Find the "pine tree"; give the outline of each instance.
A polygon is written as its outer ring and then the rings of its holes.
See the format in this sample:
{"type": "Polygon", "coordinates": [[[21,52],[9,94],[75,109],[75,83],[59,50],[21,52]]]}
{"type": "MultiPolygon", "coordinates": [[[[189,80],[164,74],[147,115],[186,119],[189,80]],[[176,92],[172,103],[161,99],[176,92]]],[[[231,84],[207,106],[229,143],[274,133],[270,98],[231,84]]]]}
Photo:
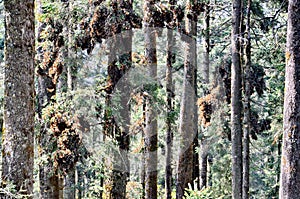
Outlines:
{"type": "MultiPolygon", "coordinates": [[[[209,58],[210,44],[210,11],[211,7],[210,5],[210,1],[208,1],[205,6],[204,19],[204,41],[203,46],[204,50],[203,57],[203,82],[207,87],[210,82],[209,79],[210,62],[209,58]]],[[[201,141],[200,148],[201,150],[200,155],[201,153],[200,168],[200,187],[201,189],[207,186],[207,180],[208,160],[208,148],[206,143],[204,135],[203,134],[203,138],[201,141]]],[[[205,88],[204,93],[205,95],[209,93],[208,88],[205,88]]]]}
{"type": "MultiPolygon", "coordinates": [[[[3,162],[2,163],[2,186],[4,187],[11,183],[15,186],[15,191],[21,195],[28,195],[28,198],[32,198],[33,190],[34,135],[34,118],[35,114],[34,103],[35,99],[34,84],[34,63],[35,51],[34,0],[27,0],[26,3],[15,0],[4,0],[4,6],[6,14],[5,25],[5,75],[4,90],[5,94],[4,103],[4,121],[2,151],[3,162]]],[[[16,198],[7,194],[4,196],[0,198],[16,198]]]]}
{"type": "Polygon", "coordinates": [[[189,0],[186,5],[187,11],[186,9],[187,14],[185,22],[185,33],[184,38],[185,42],[184,67],[184,75],[183,92],[181,101],[180,116],[180,138],[181,140],[180,151],[177,169],[178,170],[176,186],[176,198],[181,199],[184,195],[185,188],[188,188],[189,183],[193,184],[193,180],[195,168],[194,165],[199,163],[195,161],[194,152],[195,140],[196,138],[198,142],[197,131],[197,125],[196,98],[195,94],[197,93],[195,88],[196,82],[196,63],[196,42],[195,38],[197,30],[197,15],[194,9],[197,5],[196,1],[189,0]]]}
{"type": "Polygon", "coordinates": [[[246,36],[245,53],[245,58],[244,91],[244,121],[243,146],[243,182],[242,193],[243,199],[248,199],[249,197],[250,181],[249,183],[250,167],[250,131],[251,127],[250,112],[250,99],[251,95],[250,84],[250,78],[251,56],[251,41],[250,24],[251,0],[248,0],[247,3],[246,27],[245,38],[246,36]]]}
{"type": "Polygon", "coordinates": [[[299,121],[300,89],[300,56],[299,52],[300,46],[299,42],[300,38],[299,32],[300,30],[300,17],[299,13],[300,9],[300,0],[289,0],[288,13],[287,45],[286,52],[286,63],[285,84],[284,107],[284,121],[283,143],[281,163],[280,190],[280,199],[294,199],[299,198],[300,192],[300,167],[299,163],[300,159],[300,125],[299,121]]]}
{"type": "MultiPolygon", "coordinates": [[[[167,104],[167,108],[166,131],[166,157],[165,164],[166,162],[165,173],[165,181],[166,195],[166,199],[171,199],[172,187],[172,160],[173,134],[173,130],[172,126],[173,122],[172,114],[174,110],[173,106],[174,94],[173,76],[172,73],[174,58],[175,54],[174,49],[175,41],[174,34],[172,29],[175,23],[174,19],[170,22],[169,27],[171,29],[167,29],[167,45],[166,50],[167,48],[166,69],[166,82],[167,104]]],[[[169,1],[171,8],[171,12],[175,13],[176,0],[171,0],[169,1]]]]}
{"type": "Polygon", "coordinates": [[[240,34],[241,14],[241,0],[233,0],[232,5],[232,25],[231,46],[232,51],[231,80],[231,129],[232,151],[232,199],[238,199],[242,198],[242,112],[241,114],[242,106],[242,83],[241,74],[240,51],[240,40],[241,32],[240,34]]]}
{"type": "MultiPolygon", "coordinates": [[[[145,136],[144,140],[145,146],[145,199],[157,199],[157,144],[158,140],[157,131],[157,114],[154,108],[154,101],[149,96],[146,100],[146,116],[145,136]]],[[[144,21],[145,53],[146,65],[148,73],[150,78],[154,80],[157,78],[157,66],[156,43],[155,25],[152,19],[154,16],[153,10],[155,6],[155,1],[151,0],[144,0],[144,21]]],[[[156,85],[150,85],[149,91],[147,92],[152,92],[153,89],[151,87],[156,87],[156,85]]]]}

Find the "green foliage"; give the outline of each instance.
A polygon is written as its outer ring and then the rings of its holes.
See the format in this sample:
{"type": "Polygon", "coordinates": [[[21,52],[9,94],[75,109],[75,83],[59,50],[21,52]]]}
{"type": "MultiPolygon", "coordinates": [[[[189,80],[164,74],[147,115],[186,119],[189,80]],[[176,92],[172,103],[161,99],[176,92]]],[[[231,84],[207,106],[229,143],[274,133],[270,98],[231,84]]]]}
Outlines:
{"type": "Polygon", "coordinates": [[[1,182],[5,185],[4,186],[0,188],[0,195],[3,196],[16,199],[23,199],[32,198],[32,195],[24,194],[22,194],[22,192],[26,192],[26,190],[19,190],[19,192],[16,191],[16,186],[10,182],[1,182]]]}
{"type": "Polygon", "coordinates": [[[190,188],[186,189],[184,196],[184,199],[212,199],[213,197],[212,192],[210,188],[205,188],[201,190],[196,189],[198,188],[193,188],[189,183],[189,187],[190,188]]]}
{"type": "Polygon", "coordinates": [[[40,21],[44,21],[49,18],[58,17],[59,17],[61,13],[60,12],[60,2],[56,1],[57,2],[52,2],[48,0],[44,0],[41,2],[42,6],[43,13],[41,15],[37,16],[39,20],[40,21]]]}

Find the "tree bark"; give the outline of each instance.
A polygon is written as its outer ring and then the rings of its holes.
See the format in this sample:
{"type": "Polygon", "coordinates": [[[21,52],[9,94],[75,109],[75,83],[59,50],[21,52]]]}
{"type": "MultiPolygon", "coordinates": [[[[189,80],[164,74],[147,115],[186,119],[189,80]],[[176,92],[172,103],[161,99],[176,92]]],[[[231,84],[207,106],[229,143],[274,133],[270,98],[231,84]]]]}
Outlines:
{"type": "MultiPolygon", "coordinates": [[[[196,26],[197,22],[195,14],[193,14],[192,17],[186,17],[185,31],[187,35],[185,39],[184,72],[183,94],[182,94],[180,114],[180,138],[181,140],[180,151],[177,170],[178,170],[176,186],[176,198],[181,199],[184,195],[185,188],[188,188],[189,183],[193,184],[194,163],[194,146],[195,136],[197,133],[196,114],[195,110],[196,108],[195,100],[196,98],[195,94],[196,62],[196,42],[195,38],[196,34],[196,26]]],[[[188,1],[186,7],[191,9],[196,3],[193,1],[188,1]]],[[[193,13],[192,10],[187,10],[187,12],[193,13]]]]}
{"type": "MultiPolygon", "coordinates": [[[[150,97],[146,97],[146,122],[144,144],[145,142],[145,165],[146,169],[145,174],[145,199],[157,199],[157,144],[158,140],[157,133],[157,114],[154,108],[154,104],[153,97],[151,97],[152,93],[150,93],[150,97]]],[[[145,54],[146,64],[148,75],[152,80],[156,81],[157,75],[157,66],[156,43],[156,34],[155,25],[152,20],[153,16],[153,10],[155,2],[152,0],[144,0],[144,28],[145,54]]],[[[158,85],[151,85],[156,87],[158,85]]],[[[148,92],[153,92],[149,90],[148,92]]]]}
{"type": "MultiPolygon", "coordinates": [[[[203,46],[204,50],[203,57],[203,74],[204,74],[203,78],[203,82],[206,86],[210,83],[209,79],[210,59],[209,61],[210,43],[210,1],[208,1],[205,6],[205,10],[204,15],[205,19],[204,24],[204,42],[203,46]]],[[[202,137],[200,149],[201,149],[200,155],[201,153],[200,168],[200,189],[202,189],[207,186],[207,182],[208,158],[208,148],[205,141],[205,136],[203,135],[202,137]]],[[[206,87],[205,87],[204,94],[205,95],[209,94],[208,87],[206,87]]]]}
{"type": "MultiPolygon", "coordinates": [[[[20,194],[29,195],[28,198],[32,198],[33,190],[33,172],[34,150],[34,114],[35,116],[34,103],[35,98],[34,89],[34,63],[35,49],[34,0],[28,0],[26,4],[20,1],[12,0],[4,0],[4,8],[6,13],[5,24],[5,65],[4,72],[5,76],[4,81],[4,121],[2,151],[3,162],[2,163],[2,186],[11,183],[15,186],[15,190],[20,194]]],[[[7,195],[0,198],[14,198],[7,195]]]]}
{"type": "MultiPolygon", "coordinates": [[[[173,64],[175,60],[173,60],[175,55],[174,53],[175,40],[173,32],[173,27],[172,25],[176,22],[172,21],[171,21],[169,25],[170,25],[170,29],[167,29],[167,44],[166,51],[167,49],[166,68],[166,82],[167,104],[167,108],[166,131],[166,157],[165,164],[166,162],[165,171],[165,183],[166,195],[166,199],[171,199],[173,181],[172,183],[172,158],[173,136],[173,131],[172,127],[173,121],[173,114],[174,87],[172,74],[173,64]]],[[[169,0],[170,8],[173,13],[175,13],[176,0],[169,0]]]]}
{"type": "Polygon", "coordinates": [[[169,29],[167,31],[167,60],[166,77],[166,81],[167,103],[167,115],[166,126],[167,130],[166,131],[166,156],[165,179],[166,197],[167,199],[171,199],[172,187],[172,167],[171,163],[172,159],[172,143],[173,139],[172,122],[173,118],[172,120],[173,105],[172,107],[174,91],[173,89],[172,70],[172,56],[174,52],[173,49],[174,43],[174,39],[173,30],[169,29]]]}
{"type": "Polygon", "coordinates": [[[242,198],[242,144],[242,112],[241,114],[242,106],[242,85],[241,74],[240,51],[240,39],[241,7],[241,0],[233,0],[232,5],[232,34],[231,38],[232,52],[231,81],[231,129],[232,151],[232,199],[238,199],[242,198]]]}
{"type": "Polygon", "coordinates": [[[250,84],[250,78],[251,56],[251,47],[250,26],[250,20],[251,14],[250,16],[251,8],[251,0],[247,1],[246,31],[246,35],[245,58],[245,68],[244,97],[244,125],[243,146],[243,182],[242,193],[243,199],[249,199],[249,192],[250,184],[249,180],[250,170],[250,144],[249,146],[250,140],[250,130],[251,126],[250,113],[251,106],[250,108],[250,99],[251,95],[250,84]]]}
{"type": "Polygon", "coordinates": [[[300,41],[300,14],[299,16],[300,8],[300,0],[289,0],[288,13],[287,45],[286,54],[286,62],[284,107],[284,121],[283,144],[281,164],[280,189],[280,199],[294,199],[299,198],[300,194],[300,121],[300,56],[299,52],[300,46],[299,39],[300,41]]]}

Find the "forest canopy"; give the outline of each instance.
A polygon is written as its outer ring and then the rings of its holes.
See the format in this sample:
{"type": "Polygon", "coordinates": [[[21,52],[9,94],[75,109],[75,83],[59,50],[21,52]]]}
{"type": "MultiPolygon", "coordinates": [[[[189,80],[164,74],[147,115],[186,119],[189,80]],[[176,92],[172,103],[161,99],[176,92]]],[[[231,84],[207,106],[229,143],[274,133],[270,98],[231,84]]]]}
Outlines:
{"type": "Polygon", "coordinates": [[[141,1],[125,0],[2,0],[0,4],[0,78],[2,85],[0,89],[0,118],[2,142],[0,198],[63,198],[146,199],[167,198],[185,199],[220,198],[246,199],[253,198],[276,198],[297,199],[300,194],[300,152],[299,95],[300,91],[299,35],[300,27],[299,20],[300,0],[276,0],[268,1],[246,0],[219,1],[205,0],[145,0],[141,1]]]}

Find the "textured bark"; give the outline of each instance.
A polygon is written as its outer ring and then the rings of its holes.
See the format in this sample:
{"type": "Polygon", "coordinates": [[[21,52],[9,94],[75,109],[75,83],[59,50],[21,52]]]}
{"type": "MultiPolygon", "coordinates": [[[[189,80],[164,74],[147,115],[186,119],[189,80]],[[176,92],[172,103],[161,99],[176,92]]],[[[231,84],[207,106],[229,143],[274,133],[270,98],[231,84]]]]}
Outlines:
{"type": "Polygon", "coordinates": [[[300,194],[300,122],[300,72],[300,56],[299,52],[300,46],[299,39],[300,41],[300,14],[299,16],[300,8],[300,0],[289,0],[288,13],[287,45],[286,54],[286,70],[285,85],[284,108],[284,121],[283,144],[281,164],[280,189],[280,199],[294,199],[299,198],[300,194]]]}
{"type": "MultiPolygon", "coordinates": [[[[21,194],[29,195],[33,194],[33,175],[34,141],[34,88],[34,60],[35,52],[34,11],[34,0],[29,0],[25,2],[14,0],[4,0],[4,8],[6,13],[5,24],[5,65],[4,72],[5,76],[4,81],[4,121],[2,151],[3,162],[2,163],[2,187],[9,183],[14,184],[17,192],[21,194]]],[[[0,198],[13,198],[7,195],[0,198]]],[[[32,199],[32,196],[27,197],[32,199]]]]}
{"type": "MultiPolygon", "coordinates": [[[[145,142],[145,164],[146,168],[145,175],[145,199],[157,199],[157,143],[158,139],[157,134],[157,114],[153,107],[154,103],[151,98],[146,98],[146,122],[144,144],[145,142]]],[[[144,0],[144,25],[145,57],[147,65],[148,76],[154,80],[157,78],[157,67],[156,44],[156,36],[153,21],[152,23],[153,14],[154,0],[144,0]]]]}
{"type": "Polygon", "coordinates": [[[246,35],[245,33],[246,38],[245,55],[245,68],[244,97],[244,124],[243,145],[243,182],[242,193],[243,199],[249,199],[249,192],[250,184],[249,180],[250,170],[250,144],[249,146],[250,140],[250,130],[251,126],[250,113],[250,99],[251,95],[250,84],[250,80],[251,54],[251,49],[250,24],[251,0],[248,0],[247,2],[246,31],[246,35]]]}
{"type": "MultiPolygon", "coordinates": [[[[209,61],[210,43],[210,2],[209,0],[205,6],[204,18],[205,16],[204,27],[204,42],[203,47],[204,51],[203,56],[203,83],[207,85],[210,83],[209,79],[210,59],[209,61]]],[[[201,189],[207,186],[207,174],[208,166],[207,162],[208,154],[208,147],[204,145],[206,145],[205,138],[206,137],[202,136],[204,138],[201,140],[201,144],[200,148],[201,150],[200,171],[200,189],[201,189]]],[[[204,94],[208,94],[208,89],[204,89],[204,94]]]]}
{"type": "Polygon", "coordinates": [[[167,31],[167,61],[166,76],[166,80],[167,102],[167,114],[168,112],[166,123],[166,156],[165,179],[166,197],[167,199],[171,199],[172,185],[172,167],[171,163],[172,159],[172,143],[173,139],[172,122],[172,117],[171,113],[173,112],[173,105],[172,107],[174,93],[172,79],[172,56],[174,52],[173,50],[174,42],[174,38],[173,31],[169,29],[167,31]]]}
{"type": "MultiPolygon", "coordinates": [[[[175,40],[174,36],[173,31],[172,29],[168,29],[167,32],[167,44],[166,51],[167,49],[166,68],[166,81],[167,103],[167,110],[166,131],[166,157],[165,164],[166,162],[165,171],[165,183],[166,195],[166,199],[171,199],[172,187],[173,184],[172,179],[172,156],[173,138],[172,119],[173,121],[172,115],[173,109],[174,91],[174,87],[172,74],[173,64],[175,60],[173,60],[174,58],[174,50],[175,40]]],[[[175,0],[170,0],[169,2],[171,10],[175,13],[175,6],[177,1],[175,0]]],[[[173,21],[170,23],[174,23],[173,21]]]]}
{"type": "Polygon", "coordinates": [[[232,52],[231,81],[231,129],[232,151],[232,199],[238,199],[242,198],[242,136],[242,112],[241,114],[242,106],[242,85],[241,74],[240,51],[240,33],[241,11],[241,0],[233,0],[232,5],[233,6],[232,13],[232,34],[231,38],[232,52]]]}
{"type": "MultiPolygon", "coordinates": [[[[191,17],[186,18],[185,30],[189,37],[185,42],[184,69],[184,81],[182,97],[181,101],[180,118],[180,137],[181,141],[179,158],[178,163],[178,170],[176,186],[176,198],[181,199],[184,194],[185,188],[188,188],[189,183],[193,184],[194,156],[193,150],[194,148],[194,137],[197,131],[195,114],[195,89],[196,55],[196,41],[194,36],[196,35],[196,27],[197,21],[195,20],[196,16],[191,17]]],[[[187,1],[187,8],[191,8],[195,2],[191,1],[187,1]]]]}

